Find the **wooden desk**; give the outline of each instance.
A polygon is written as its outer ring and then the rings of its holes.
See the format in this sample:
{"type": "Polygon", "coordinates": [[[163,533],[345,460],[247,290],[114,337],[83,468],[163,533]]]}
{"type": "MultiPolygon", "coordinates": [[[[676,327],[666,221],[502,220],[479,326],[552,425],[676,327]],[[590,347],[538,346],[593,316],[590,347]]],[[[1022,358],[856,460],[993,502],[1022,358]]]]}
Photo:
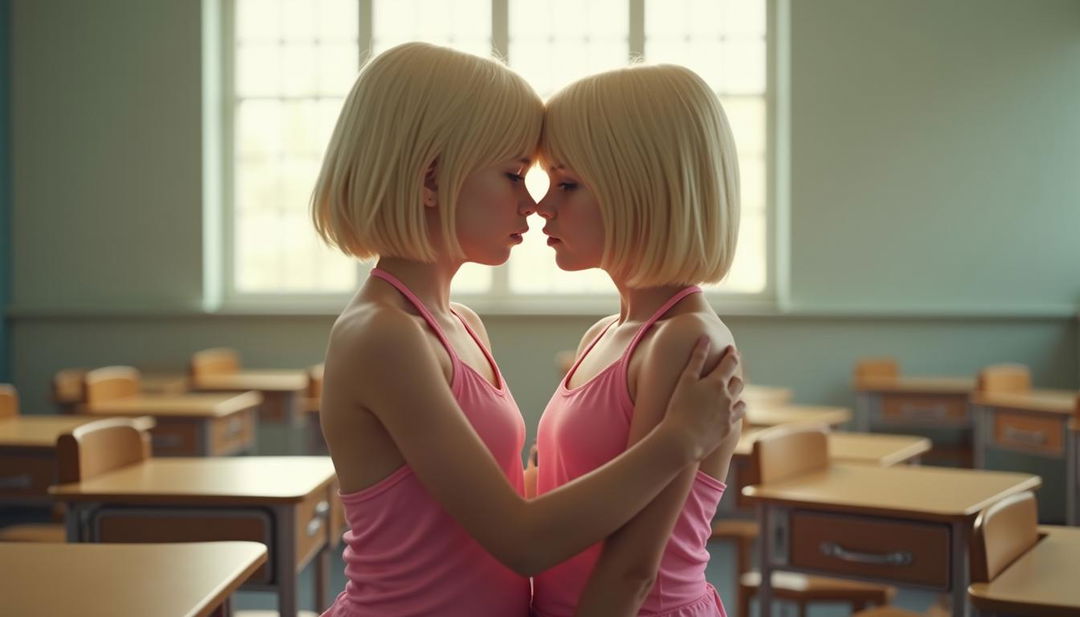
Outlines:
{"type": "Polygon", "coordinates": [[[205,376],[192,383],[192,390],[207,392],[220,392],[257,391],[263,395],[263,402],[259,414],[260,420],[267,422],[285,423],[295,427],[303,426],[305,417],[301,400],[305,394],[308,382],[307,372],[300,370],[244,370],[236,373],[205,376]]]}
{"type": "Polygon", "coordinates": [[[297,616],[297,574],[314,559],[316,567],[316,605],[321,612],[328,604],[327,591],[328,548],[335,528],[333,503],[338,499],[336,477],[329,457],[241,457],[152,459],[100,475],[88,481],[51,487],[50,494],[69,506],[67,517],[68,540],[74,542],[179,542],[237,540],[260,542],[269,546],[268,562],[256,571],[244,588],[277,591],[281,617],[297,616]]]}
{"type": "Polygon", "coordinates": [[[927,460],[971,466],[971,436],[973,423],[968,407],[969,396],[975,390],[976,382],[970,378],[936,377],[900,377],[879,379],[862,379],[853,386],[856,392],[855,427],[860,432],[885,432],[917,434],[933,439],[934,447],[927,460]]]}
{"type": "Polygon", "coordinates": [[[827,426],[837,426],[849,422],[852,417],[851,411],[843,407],[796,405],[776,405],[754,406],[748,403],[745,423],[751,426],[764,427],[786,424],[811,424],[827,426]]]}
{"type": "Polygon", "coordinates": [[[187,393],[189,390],[189,381],[186,375],[178,373],[141,373],[139,380],[140,390],[146,394],[167,394],[174,395],[187,393]]]}
{"type": "MultiPolygon", "coordinates": [[[[931,444],[927,438],[912,436],[862,433],[828,432],[827,436],[830,461],[863,464],[878,466],[889,466],[916,461],[921,455],[930,450],[931,444]]],[[[726,484],[734,488],[734,500],[739,509],[750,506],[741,493],[743,487],[758,483],[757,475],[751,473],[751,456],[754,441],[768,428],[750,428],[744,430],[734,451],[726,484]]],[[[728,507],[728,514],[736,508],[728,507]]]]}
{"type": "Polygon", "coordinates": [[[974,465],[979,468],[1026,471],[1042,476],[1047,489],[1039,499],[1040,519],[1077,525],[1075,504],[1076,467],[1068,462],[1076,457],[1070,451],[1069,424],[1080,410],[1080,391],[1033,390],[1025,393],[997,393],[975,392],[971,398],[971,408],[975,423],[974,440],[974,465]]]}
{"type": "Polygon", "coordinates": [[[761,585],[758,593],[763,615],[771,615],[771,574],[776,569],[864,580],[950,592],[955,616],[967,615],[968,547],[973,521],[981,509],[1007,495],[1039,487],[1040,478],[1026,474],[907,466],[884,467],[839,463],[828,468],[770,484],[746,487],[742,493],[758,503],[761,528],[761,585]]]}
{"type": "Polygon", "coordinates": [[[769,405],[771,406],[789,404],[793,395],[792,391],[788,388],[775,387],[752,384],[747,384],[744,388],[741,396],[748,406],[754,406],[769,405]]]}
{"type": "Polygon", "coordinates": [[[252,451],[255,445],[256,411],[262,400],[259,394],[252,391],[240,394],[214,394],[144,395],[107,401],[90,407],[80,405],[77,412],[97,416],[153,416],[158,424],[151,430],[154,456],[223,456],[252,451]]]}
{"type": "Polygon", "coordinates": [[[59,436],[96,419],[92,417],[65,415],[22,415],[0,420],[0,502],[35,504],[43,505],[52,503],[52,499],[48,497],[48,487],[57,481],[56,441],[59,436]]]}
{"type": "Polygon", "coordinates": [[[1040,532],[1046,535],[1030,550],[1010,565],[992,582],[971,584],[968,589],[969,598],[977,609],[995,614],[1040,617],[1080,617],[1080,588],[1077,584],[1077,574],[1080,570],[1080,529],[1069,527],[1056,527],[1042,526],[1040,532]]]}
{"type": "Polygon", "coordinates": [[[5,615],[78,615],[82,617],[145,616],[174,617],[203,617],[211,615],[219,607],[228,605],[230,596],[267,558],[266,546],[249,542],[216,542],[185,544],[76,544],[0,543],[0,597],[5,615]]]}

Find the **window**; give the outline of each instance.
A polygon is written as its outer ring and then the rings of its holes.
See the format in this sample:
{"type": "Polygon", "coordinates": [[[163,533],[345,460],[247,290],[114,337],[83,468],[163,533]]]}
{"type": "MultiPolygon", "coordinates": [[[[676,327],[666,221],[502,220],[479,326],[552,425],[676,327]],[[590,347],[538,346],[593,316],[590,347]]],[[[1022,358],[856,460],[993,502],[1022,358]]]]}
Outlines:
{"type": "MultiPolygon", "coordinates": [[[[226,2],[227,68],[226,142],[225,249],[225,295],[231,301],[339,299],[352,290],[369,267],[322,246],[309,221],[308,198],[338,112],[368,49],[377,53],[407,40],[423,40],[485,55],[494,49],[544,97],[583,75],[625,65],[632,58],[683,64],[700,73],[721,97],[739,147],[743,210],[738,253],[731,274],[712,293],[756,299],[767,298],[773,290],[767,178],[768,156],[766,0],[611,0],[534,2],[529,0],[231,0],[226,2]]],[[[543,309],[544,303],[583,304],[614,292],[610,280],[599,270],[571,273],[559,271],[539,229],[544,221],[532,216],[530,233],[505,265],[496,269],[467,263],[455,281],[455,294],[482,307],[519,306],[543,309]]],[[[546,190],[547,178],[536,168],[527,180],[537,198],[546,190]]]]}

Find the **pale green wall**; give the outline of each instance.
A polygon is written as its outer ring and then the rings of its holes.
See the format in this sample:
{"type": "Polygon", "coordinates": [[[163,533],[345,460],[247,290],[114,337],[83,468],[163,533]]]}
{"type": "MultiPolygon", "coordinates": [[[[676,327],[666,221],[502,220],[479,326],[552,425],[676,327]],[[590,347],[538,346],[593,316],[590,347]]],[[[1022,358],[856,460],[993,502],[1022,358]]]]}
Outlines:
{"type": "Polygon", "coordinates": [[[792,294],[797,305],[893,307],[1027,307],[1066,310],[1080,303],[1080,22],[1080,3],[1075,0],[813,0],[792,2],[792,294]]]}
{"type": "MultiPolygon", "coordinates": [[[[1076,169],[1080,151],[1080,1],[982,1],[796,0],[792,8],[791,315],[730,317],[754,381],[791,385],[802,402],[848,402],[848,371],[858,354],[896,353],[910,372],[969,374],[989,362],[1016,361],[1032,365],[1038,385],[1078,388],[1076,305],[1080,295],[1080,182],[1076,169]]],[[[320,359],[331,317],[226,317],[191,314],[201,294],[201,166],[199,2],[89,2],[14,2],[13,77],[15,260],[15,376],[30,408],[45,409],[48,377],[60,366],[132,363],[151,369],[180,368],[193,349],[221,344],[236,346],[255,364],[300,367],[320,359]]],[[[590,317],[491,317],[486,318],[497,355],[532,428],[556,381],[551,358],[557,350],[574,346],[590,317]]]]}

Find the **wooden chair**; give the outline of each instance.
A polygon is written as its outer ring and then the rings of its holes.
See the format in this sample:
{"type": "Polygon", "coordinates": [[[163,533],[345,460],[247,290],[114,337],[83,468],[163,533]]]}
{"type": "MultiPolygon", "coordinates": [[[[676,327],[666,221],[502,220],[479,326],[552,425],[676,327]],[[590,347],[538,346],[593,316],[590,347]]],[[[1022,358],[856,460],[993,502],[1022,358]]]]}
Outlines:
{"type": "MultiPolygon", "coordinates": [[[[1038,509],[1035,495],[1028,490],[1005,498],[991,505],[981,512],[975,520],[972,539],[969,551],[970,577],[972,583],[986,583],[991,581],[1018,558],[1032,548],[1040,539],[1038,528],[1038,509]]],[[[919,613],[889,606],[858,612],[851,617],[924,617],[927,613],[919,613]]],[[[942,610],[940,606],[931,610],[942,610]]]]}
{"type": "Polygon", "coordinates": [[[859,359],[856,363],[854,373],[855,384],[878,383],[899,379],[900,369],[898,362],[893,357],[870,357],[859,359]]]}
{"type": "MultiPolygon", "coordinates": [[[[27,523],[8,526],[0,529],[0,542],[63,542],[65,538],[65,530],[63,525],[52,523],[27,523]]],[[[15,388],[9,384],[0,384],[0,421],[7,418],[14,418],[20,415],[18,394],[15,388]]],[[[54,519],[58,514],[62,521],[63,511],[54,511],[54,519]]]]}
{"type": "Polygon", "coordinates": [[[87,371],[83,377],[83,403],[88,409],[108,401],[137,396],[140,391],[140,375],[137,369],[127,366],[111,366],[87,371]]]}
{"type": "Polygon", "coordinates": [[[990,365],[979,372],[977,380],[977,389],[982,392],[1017,393],[1029,392],[1032,388],[1030,371],[1026,366],[1015,364],[990,365]]]}
{"type": "Polygon", "coordinates": [[[234,349],[221,347],[203,350],[193,354],[189,363],[189,375],[194,383],[207,376],[216,375],[226,375],[236,373],[240,370],[241,365],[238,353],[234,349]]]}
{"type": "Polygon", "coordinates": [[[149,431],[155,424],[152,417],[109,418],[87,423],[57,438],[58,480],[60,484],[81,482],[110,471],[146,460],[151,457],[151,443],[149,431]]]}
{"type": "Polygon", "coordinates": [[[63,413],[76,413],[80,404],[84,403],[83,392],[83,379],[87,370],[80,368],[70,368],[57,371],[54,375],[51,384],[51,392],[53,401],[63,413]]]}
{"type": "MultiPolygon", "coordinates": [[[[767,484],[828,467],[828,444],[825,431],[821,428],[780,426],[763,433],[754,443],[751,459],[752,472],[760,484],[767,484]]],[[[809,604],[820,602],[849,603],[856,612],[872,605],[887,605],[896,593],[896,587],[780,571],[774,571],[771,583],[774,598],[795,603],[800,617],[805,617],[809,604]]],[[[749,553],[741,557],[739,582],[737,592],[738,615],[746,617],[750,616],[750,602],[760,586],[760,573],[749,569],[749,553]]]]}
{"type": "Polygon", "coordinates": [[[320,363],[308,368],[308,381],[304,399],[304,409],[307,419],[308,441],[308,451],[325,453],[327,449],[321,430],[320,418],[319,414],[323,384],[324,364],[320,363]]]}
{"type": "Polygon", "coordinates": [[[15,417],[19,415],[19,402],[18,395],[14,387],[9,384],[0,384],[0,420],[15,417]]]}
{"type": "MultiPolygon", "coordinates": [[[[149,416],[131,419],[105,419],[88,423],[76,428],[69,434],[61,435],[57,443],[58,479],[60,483],[75,482],[149,457],[149,430],[155,423],[149,416]]],[[[66,528],[62,522],[52,523],[28,523],[10,526],[0,529],[0,542],[38,542],[61,543],[66,542],[66,528]]],[[[63,520],[64,510],[58,507],[54,512],[54,519],[63,520]]]]}

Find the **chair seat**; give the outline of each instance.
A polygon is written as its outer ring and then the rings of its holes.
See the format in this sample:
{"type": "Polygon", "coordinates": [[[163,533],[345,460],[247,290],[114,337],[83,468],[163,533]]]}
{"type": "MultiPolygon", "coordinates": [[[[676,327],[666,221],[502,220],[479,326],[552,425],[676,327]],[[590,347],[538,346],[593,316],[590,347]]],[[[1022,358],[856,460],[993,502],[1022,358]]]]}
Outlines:
{"type": "Polygon", "coordinates": [[[48,523],[26,523],[0,528],[0,541],[7,542],[28,542],[61,543],[66,542],[66,530],[64,525],[48,523]]]}
{"type": "Polygon", "coordinates": [[[713,523],[710,540],[732,540],[736,539],[747,540],[753,540],[757,538],[759,534],[759,526],[757,522],[752,520],[726,519],[720,519],[713,523]]]}
{"type": "MultiPolygon", "coordinates": [[[[799,573],[777,571],[772,574],[772,589],[774,597],[795,601],[828,601],[882,604],[887,604],[896,593],[896,588],[892,586],[840,579],[806,575],[799,573]]],[[[743,574],[739,583],[753,595],[760,584],[760,572],[753,571],[743,574]]]]}

